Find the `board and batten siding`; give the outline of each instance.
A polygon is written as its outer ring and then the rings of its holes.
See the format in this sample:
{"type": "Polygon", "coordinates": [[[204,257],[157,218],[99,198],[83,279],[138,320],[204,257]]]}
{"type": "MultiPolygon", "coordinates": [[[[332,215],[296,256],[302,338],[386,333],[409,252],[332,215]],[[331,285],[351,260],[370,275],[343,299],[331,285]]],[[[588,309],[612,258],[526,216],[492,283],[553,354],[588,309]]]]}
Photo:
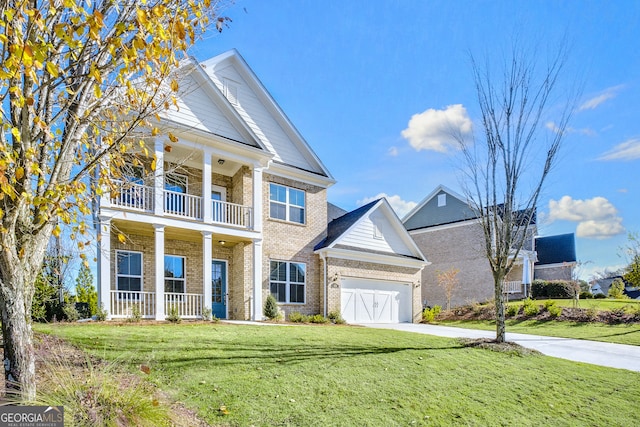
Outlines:
{"type": "Polygon", "coordinates": [[[215,70],[213,75],[208,69],[207,71],[218,88],[225,94],[225,81],[232,82],[235,87],[236,103],[232,105],[255,134],[267,148],[271,152],[275,155],[274,159],[303,169],[319,172],[318,168],[304,157],[298,147],[293,143],[289,137],[234,67],[230,66],[215,70]]]}
{"type": "Polygon", "coordinates": [[[380,211],[375,211],[369,216],[361,220],[339,243],[348,246],[378,251],[387,252],[391,254],[412,255],[411,251],[398,235],[398,233],[394,232],[391,225],[384,215],[380,211]],[[379,233],[374,238],[376,225],[378,227],[379,233]]]}
{"type": "Polygon", "coordinates": [[[169,119],[182,123],[192,128],[216,134],[238,141],[243,141],[244,139],[231,123],[227,119],[220,109],[210,98],[198,83],[190,76],[180,81],[181,91],[180,95],[177,100],[178,108],[173,107],[166,113],[169,119]]]}

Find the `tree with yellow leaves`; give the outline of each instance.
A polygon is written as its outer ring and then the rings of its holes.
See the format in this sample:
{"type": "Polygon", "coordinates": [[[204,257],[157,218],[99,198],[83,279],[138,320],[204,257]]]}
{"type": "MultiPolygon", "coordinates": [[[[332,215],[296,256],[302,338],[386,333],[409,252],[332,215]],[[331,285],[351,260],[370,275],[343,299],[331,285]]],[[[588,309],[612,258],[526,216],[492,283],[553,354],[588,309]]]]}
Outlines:
{"type": "Polygon", "coordinates": [[[23,400],[32,401],[36,398],[35,371],[30,313],[35,281],[51,236],[61,234],[61,226],[69,228],[69,237],[82,246],[86,244],[87,227],[82,218],[91,211],[91,196],[111,188],[111,181],[125,162],[122,155],[137,146],[144,156],[142,138],[161,132],[154,125],[158,112],[175,102],[172,93],[178,90],[179,83],[172,75],[190,47],[211,23],[220,31],[228,18],[218,16],[220,4],[213,0],[5,0],[0,3],[0,109],[2,121],[0,136],[0,304],[5,360],[5,375],[8,386],[16,385],[23,400]],[[92,182],[87,179],[100,163],[108,164],[92,182]]]}

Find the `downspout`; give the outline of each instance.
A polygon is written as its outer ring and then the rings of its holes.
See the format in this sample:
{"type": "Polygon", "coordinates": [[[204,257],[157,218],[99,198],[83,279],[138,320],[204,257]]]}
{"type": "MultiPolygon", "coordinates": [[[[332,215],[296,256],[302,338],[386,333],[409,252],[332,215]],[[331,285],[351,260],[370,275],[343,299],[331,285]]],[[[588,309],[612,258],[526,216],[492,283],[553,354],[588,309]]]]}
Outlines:
{"type": "Polygon", "coordinates": [[[324,312],[323,314],[325,318],[327,315],[327,310],[328,306],[327,299],[327,260],[325,254],[326,253],[320,253],[320,258],[322,259],[323,263],[323,288],[324,312]]]}

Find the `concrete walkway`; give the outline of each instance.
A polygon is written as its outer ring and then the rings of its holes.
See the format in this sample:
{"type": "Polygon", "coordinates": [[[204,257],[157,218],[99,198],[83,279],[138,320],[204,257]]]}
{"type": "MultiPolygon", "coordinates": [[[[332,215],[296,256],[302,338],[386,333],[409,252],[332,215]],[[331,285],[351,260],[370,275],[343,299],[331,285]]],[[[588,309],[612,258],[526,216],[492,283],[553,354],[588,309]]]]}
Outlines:
{"type": "MultiPolygon", "coordinates": [[[[640,346],[635,346],[565,338],[550,337],[507,332],[506,337],[507,341],[514,342],[524,347],[536,350],[546,355],[574,361],[640,372],[640,346]]],[[[389,329],[447,337],[458,338],[495,338],[495,331],[474,330],[455,327],[421,324],[401,323],[397,324],[362,324],[361,326],[373,328],[389,329]]]]}

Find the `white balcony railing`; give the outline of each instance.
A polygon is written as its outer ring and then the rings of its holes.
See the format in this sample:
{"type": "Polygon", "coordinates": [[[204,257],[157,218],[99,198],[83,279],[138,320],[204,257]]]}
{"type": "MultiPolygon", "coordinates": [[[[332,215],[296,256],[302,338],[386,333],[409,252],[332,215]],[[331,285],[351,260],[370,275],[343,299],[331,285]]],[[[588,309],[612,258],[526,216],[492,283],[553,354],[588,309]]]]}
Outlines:
{"type": "MultiPolygon", "coordinates": [[[[111,206],[146,212],[154,212],[154,187],[128,182],[120,182],[119,188],[111,199],[111,206]]],[[[163,213],[197,221],[203,221],[204,217],[203,206],[203,197],[163,189],[163,213]]],[[[223,201],[212,200],[212,215],[211,219],[213,223],[248,229],[253,228],[253,211],[251,207],[223,201]]]]}
{"type": "Polygon", "coordinates": [[[169,315],[172,309],[177,308],[178,314],[181,318],[198,318],[202,316],[202,294],[172,293],[165,293],[165,300],[164,304],[165,314],[169,315]]]}
{"type": "Polygon", "coordinates": [[[503,292],[512,294],[515,293],[523,293],[523,285],[521,281],[504,281],[503,284],[503,292]]]}
{"type": "Polygon", "coordinates": [[[202,197],[177,192],[168,190],[164,190],[164,212],[170,214],[193,219],[202,220],[202,197]]]}
{"type": "Polygon", "coordinates": [[[118,193],[111,199],[111,203],[114,205],[130,209],[146,211],[153,211],[153,187],[143,185],[143,184],[129,182],[127,183],[121,183],[118,193]]]}
{"type": "Polygon", "coordinates": [[[156,295],[152,292],[145,292],[127,291],[111,290],[111,303],[110,307],[112,318],[126,318],[130,317],[137,311],[142,318],[155,318],[156,300],[156,295]]]}
{"type": "Polygon", "coordinates": [[[228,224],[244,228],[252,228],[252,211],[251,207],[215,200],[212,203],[212,220],[216,223],[228,224]]]}

